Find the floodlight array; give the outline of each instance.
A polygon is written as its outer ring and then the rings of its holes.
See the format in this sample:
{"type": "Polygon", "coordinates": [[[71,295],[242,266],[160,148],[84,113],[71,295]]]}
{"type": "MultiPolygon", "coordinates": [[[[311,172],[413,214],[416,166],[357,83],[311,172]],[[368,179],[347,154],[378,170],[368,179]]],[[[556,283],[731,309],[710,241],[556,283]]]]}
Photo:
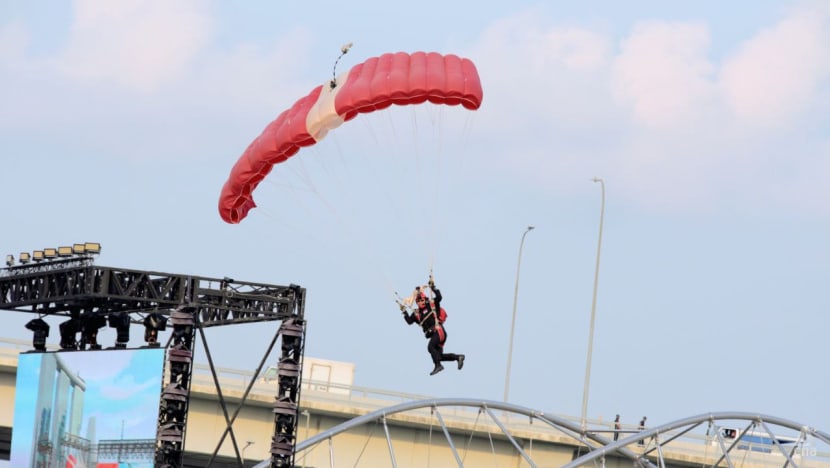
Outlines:
{"type": "MultiPolygon", "coordinates": [[[[21,252],[17,259],[21,267],[33,261],[37,263],[59,259],[63,260],[73,258],[88,259],[95,255],[101,254],[101,244],[94,242],[86,242],[84,243],[76,243],[70,246],[62,246],[55,248],[46,248],[39,250],[35,250],[31,253],[27,252],[21,252]]],[[[6,266],[10,268],[15,266],[15,256],[11,254],[6,256],[6,266]]]]}

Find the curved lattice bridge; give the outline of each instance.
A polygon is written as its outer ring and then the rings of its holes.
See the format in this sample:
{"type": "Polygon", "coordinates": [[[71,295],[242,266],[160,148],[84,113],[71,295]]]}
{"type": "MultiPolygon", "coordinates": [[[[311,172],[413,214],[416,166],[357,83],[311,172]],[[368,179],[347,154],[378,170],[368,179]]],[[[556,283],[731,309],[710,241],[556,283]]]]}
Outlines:
{"type": "MultiPolygon", "coordinates": [[[[722,412],[703,414],[648,428],[624,428],[615,434],[612,424],[594,424],[583,431],[580,422],[508,403],[470,399],[428,399],[398,404],[354,418],[296,444],[296,466],[388,466],[392,467],[467,466],[516,466],[574,468],[578,466],[627,466],[657,467],[688,466],[706,467],[725,466],[730,468],[762,466],[799,467],[830,467],[830,435],[814,428],[785,419],[767,415],[741,412],[722,412]]],[[[266,468],[269,462],[262,462],[257,467],[266,468]]]]}

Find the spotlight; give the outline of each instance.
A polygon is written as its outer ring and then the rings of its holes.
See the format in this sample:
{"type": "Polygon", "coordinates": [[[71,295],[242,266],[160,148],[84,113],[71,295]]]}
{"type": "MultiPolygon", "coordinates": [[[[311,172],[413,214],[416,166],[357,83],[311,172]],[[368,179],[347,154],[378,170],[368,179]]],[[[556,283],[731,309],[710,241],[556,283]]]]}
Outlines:
{"type": "Polygon", "coordinates": [[[43,250],[34,250],[32,258],[35,262],[39,262],[44,260],[45,259],[44,252],[43,250]]]}
{"type": "Polygon", "coordinates": [[[21,252],[19,256],[19,262],[22,264],[26,264],[30,262],[31,260],[31,255],[27,252],[21,252]]]}
{"type": "Polygon", "coordinates": [[[72,247],[68,246],[62,246],[57,248],[57,253],[59,257],[70,257],[74,254],[73,253],[72,247]]]}
{"type": "Polygon", "coordinates": [[[33,341],[33,346],[35,350],[42,351],[46,351],[46,338],[48,338],[50,326],[43,320],[39,318],[30,321],[24,326],[34,332],[33,341]]]}
{"type": "Polygon", "coordinates": [[[59,325],[60,335],[61,333],[60,347],[65,350],[72,349],[78,349],[77,334],[81,329],[80,319],[72,318],[59,325]]]}
{"type": "Polygon", "coordinates": [[[100,254],[101,250],[101,245],[100,243],[96,243],[86,242],[84,245],[84,249],[85,253],[90,254],[100,254]]]}
{"type": "Polygon", "coordinates": [[[72,253],[76,255],[83,255],[85,252],[85,244],[79,244],[77,243],[72,245],[72,253]]]}
{"type": "Polygon", "coordinates": [[[6,264],[9,268],[10,267],[14,265],[14,256],[12,255],[7,255],[6,258],[6,264]]]}
{"type": "Polygon", "coordinates": [[[105,316],[93,312],[82,318],[83,323],[82,328],[82,337],[80,345],[81,350],[88,344],[90,350],[100,350],[102,347],[97,341],[98,330],[107,324],[105,316]]]}
{"type": "Polygon", "coordinates": [[[115,347],[122,349],[126,347],[130,337],[129,333],[130,321],[130,316],[126,313],[122,312],[118,312],[109,315],[108,322],[110,328],[115,328],[117,333],[115,347]]]}
{"type": "Polygon", "coordinates": [[[159,347],[158,338],[158,332],[166,330],[167,317],[157,312],[153,312],[144,319],[145,332],[144,337],[145,342],[147,342],[149,347],[159,347]]]}
{"type": "Polygon", "coordinates": [[[57,254],[57,249],[53,248],[46,248],[42,251],[44,252],[44,257],[47,259],[53,259],[57,257],[58,253],[57,254]]]}

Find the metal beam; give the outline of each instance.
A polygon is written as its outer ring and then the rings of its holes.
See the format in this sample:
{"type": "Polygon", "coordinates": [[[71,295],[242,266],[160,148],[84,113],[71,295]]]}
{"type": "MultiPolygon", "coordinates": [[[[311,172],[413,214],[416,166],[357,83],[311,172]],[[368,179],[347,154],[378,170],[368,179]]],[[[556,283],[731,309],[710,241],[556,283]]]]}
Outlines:
{"type": "Polygon", "coordinates": [[[156,312],[167,314],[178,306],[185,304],[198,309],[200,322],[202,327],[283,320],[296,314],[296,304],[302,300],[305,291],[296,285],[284,286],[236,281],[229,278],[215,278],[108,267],[76,262],[59,262],[48,268],[41,264],[3,269],[0,273],[0,309],[44,315],[69,316],[78,312],[156,312]]]}

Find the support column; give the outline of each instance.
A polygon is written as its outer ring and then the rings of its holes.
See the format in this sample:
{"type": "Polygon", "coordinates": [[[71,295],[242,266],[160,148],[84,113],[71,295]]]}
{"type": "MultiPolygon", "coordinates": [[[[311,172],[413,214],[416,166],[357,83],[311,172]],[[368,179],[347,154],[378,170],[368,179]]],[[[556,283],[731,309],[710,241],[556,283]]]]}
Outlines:
{"type": "Polygon", "coordinates": [[[197,308],[188,306],[182,306],[171,312],[172,336],[167,351],[166,377],[170,378],[163,387],[160,402],[157,436],[156,466],[162,468],[179,468],[183,466],[184,442],[189,400],[195,338],[194,316],[197,308]]]}
{"type": "Polygon", "coordinates": [[[290,318],[283,321],[280,330],[282,337],[281,355],[278,365],[278,392],[273,410],[275,417],[275,430],[271,446],[271,468],[294,468],[294,454],[299,416],[299,406],[301,379],[301,363],[304,349],[305,321],[298,318],[290,318]]]}

